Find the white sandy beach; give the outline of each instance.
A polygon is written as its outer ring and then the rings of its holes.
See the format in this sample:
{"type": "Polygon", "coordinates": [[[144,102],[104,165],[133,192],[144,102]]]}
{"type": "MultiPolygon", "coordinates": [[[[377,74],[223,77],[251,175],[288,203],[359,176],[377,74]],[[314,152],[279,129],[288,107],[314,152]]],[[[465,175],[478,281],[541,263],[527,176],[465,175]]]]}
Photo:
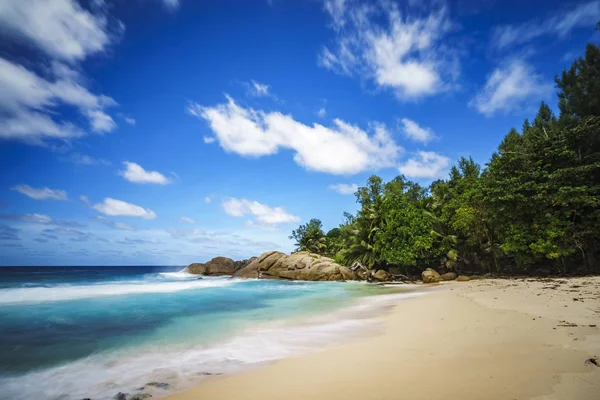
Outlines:
{"type": "Polygon", "coordinates": [[[600,277],[544,280],[537,279],[487,280],[445,284],[424,296],[400,301],[391,313],[384,316],[386,329],[383,334],[374,337],[355,339],[315,354],[286,359],[239,375],[215,378],[191,390],[170,396],[170,400],[208,399],[212,400],[377,399],[429,399],[476,399],[597,400],[600,396],[600,368],[585,360],[600,354],[600,277]]]}

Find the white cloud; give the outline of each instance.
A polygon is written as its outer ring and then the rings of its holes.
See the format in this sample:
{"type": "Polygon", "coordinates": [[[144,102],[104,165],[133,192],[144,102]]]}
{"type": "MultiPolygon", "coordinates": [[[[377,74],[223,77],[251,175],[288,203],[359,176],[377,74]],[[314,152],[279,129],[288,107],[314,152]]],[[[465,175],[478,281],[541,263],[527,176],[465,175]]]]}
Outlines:
{"type": "Polygon", "coordinates": [[[325,10],[331,15],[333,28],[337,31],[336,42],[332,48],[325,47],[319,57],[320,65],[342,75],[354,75],[371,80],[377,86],[393,90],[397,97],[402,100],[413,100],[434,94],[452,87],[458,75],[459,67],[457,53],[449,48],[445,36],[452,28],[445,6],[437,7],[426,15],[418,14],[402,13],[396,4],[389,2],[382,2],[380,7],[372,3],[353,1],[325,0],[325,10]],[[383,20],[387,24],[378,24],[383,20]]]}
{"type": "Polygon", "coordinates": [[[150,209],[145,208],[123,201],[110,198],[105,198],[102,203],[94,204],[92,208],[108,216],[125,216],[138,217],[149,220],[156,218],[155,212],[150,209]]]}
{"type": "Polygon", "coordinates": [[[116,114],[128,124],[134,126],[136,125],[136,120],[133,118],[123,113],[116,114]]]}
{"type": "Polygon", "coordinates": [[[162,174],[156,171],[147,171],[138,164],[127,161],[123,163],[126,168],[118,173],[128,181],[136,183],[147,183],[160,184],[162,185],[172,183],[169,179],[162,174]]]}
{"type": "Polygon", "coordinates": [[[33,199],[38,200],[52,200],[67,201],[68,199],[67,192],[63,190],[51,189],[47,187],[39,188],[34,188],[28,185],[22,184],[12,187],[11,189],[27,196],[33,199]]]}
{"type": "Polygon", "coordinates": [[[432,179],[441,178],[445,176],[451,161],[448,157],[442,155],[434,152],[418,151],[415,156],[399,166],[399,172],[409,178],[415,178],[432,179]]]}
{"type": "Polygon", "coordinates": [[[183,216],[181,217],[181,221],[191,224],[194,224],[195,222],[195,220],[189,217],[183,216]]]}
{"type": "Polygon", "coordinates": [[[103,112],[106,108],[117,104],[112,98],[102,95],[95,95],[79,83],[82,79],[76,71],[64,65],[55,63],[52,72],[52,80],[48,80],[25,68],[0,57],[0,85],[3,89],[0,93],[0,121],[3,125],[0,129],[0,138],[22,140],[41,144],[44,138],[56,138],[65,139],[83,136],[84,132],[73,124],[65,121],[56,120],[56,105],[68,105],[77,108],[81,114],[87,118],[93,131],[100,133],[108,132],[114,129],[116,125],[110,116],[103,112]]]}
{"type": "Polygon", "coordinates": [[[84,59],[87,55],[100,52],[111,42],[107,16],[99,8],[99,13],[94,14],[82,8],[76,0],[16,0],[18,1],[0,1],[0,24],[4,29],[18,38],[32,43],[54,58],[59,58],[71,61],[84,59]]]}
{"type": "Polygon", "coordinates": [[[487,116],[491,116],[498,112],[508,112],[516,110],[521,110],[531,103],[530,101],[539,101],[550,96],[553,90],[553,84],[550,82],[545,82],[542,76],[534,72],[532,67],[522,60],[514,60],[509,62],[506,66],[496,68],[488,78],[485,85],[470,103],[470,106],[474,107],[481,113],[487,116]]]}
{"type": "Polygon", "coordinates": [[[136,124],[136,120],[134,118],[128,117],[123,117],[126,123],[128,123],[130,125],[134,125],[136,124]]]}
{"type": "Polygon", "coordinates": [[[204,143],[209,144],[213,143],[217,140],[213,137],[208,136],[204,136],[203,139],[204,143]]]}
{"type": "Polygon", "coordinates": [[[187,109],[190,114],[208,121],[217,139],[224,150],[248,157],[257,157],[274,154],[283,149],[290,149],[294,151],[294,161],[305,169],[336,174],[353,174],[367,170],[394,166],[401,149],[393,140],[383,124],[372,124],[372,135],[339,119],[335,119],[333,128],[314,123],[311,127],[295,120],[291,116],[276,112],[266,112],[238,106],[231,97],[227,97],[228,102],[211,107],[205,107],[194,103],[187,109]]]}
{"type": "Polygon", "coordinates": [[[204,202],[208,204],[211,203],[212,200],[211,197],[207,196],[204,198],[204,202]]]}
{"type": "Polygon", "coordinates": [[[130,225],[122,222],[120,222],[111,220],[101,216],[96,216],[96,219],[105,225],[109,227],[124,230],[130,231],[135,229],[130,225]]]}
{"type": "Polygon", "coordinates": [[[78,0],[30,0],[8,1],[0,1],[0,23],[8,49],[15,48],[24,43],[46,54],[51,63],[34,66],[30,62],[28,69],[0,56],[0,138],[20,140],[33,144],[44,144],[47,139],[69,139],[83,136],[87,130],[68,120],[58,107],[65,106],[73,107],[88,120],[90,130],[99,133],[111,132],[117,126],[111,116],[105,112],[108,107],[118,105],[111,97],[91,93],[86,87],[87,80],[78,69],[78,63],[90,55],[103,52],[124,30],[122,23],[111,18],[107,13],[108,8],[102,0],[95,1],[87,8],[83,8],[78,0]]]}
{"type": "Polygon", "coordinates": [[[333,190],[343,195],[350,195],[355,193],[358,189],[358,185],[356,184],[347,184],[342,183],[338,184],[333,184],[329,186],[329,189],[333,190]]]}
{"type": "Polygon", "coordinates": [[[282,207],[271,207],[265,204],[260,203],[256,201],[252,201],[244,199],[231,198],[223,202],[223,210],[229,215],[237,217],[242,217],[248,215],[253,216],[259,224],[270,225],[275,225],[287,223],[299,222],[300,218],[289,213],[282,207]]]}
{"type": "Polygon", "coordinates": [[[260,97],[268,96],[270,94],[269,91],[270,86],[266,84],[260,83],[253,80],[251,80],[251,82],[247,84],[248,88],[248,93],[253,96],[260,97]]]}
{"type": "Polygon", "coordinates": [[[318,110],[317,114],[319,117],[324,118],[326,115],[326,109],[323,107],[318,110]]]}
{"type": "Polygon", "coordinates": [[[90,203],[88,196],[82,195],[79,197],[81,201],[87,205],[91,204],[90,203]]]}
{"type": "Polygon", "coordinates": [[[86,113],[90,121],[92,129],[97,132],[110,132],[116,128],[116,124],[112,118],[108,115],[102,111],[98,110],[91,110],[86,113]]]}
{"type": "Polygon", "coordinates": [[[573,30],[580,27],[593,27],[600,18],[600,1],[596,1],[598,0],[580,4],[574,7],[564,8],[543,20],[534,20],[518,25],[508,25],[496,27],[493,34],[492,43],[494,47],[500,50],[505,49],[513,45],[526,43],[543,36],[551,36],[563,39],[573,30]]]}
{"type": "Polygon", "coordinates": [[[406,137],[414,141],[419,142],[426,144],[427,143],[436,137],[433,131],[429,128],[425,128],[421,127],[415,122],[407,118],[403,118],[400,122],[402,123],[402,129],[406,137]]]}

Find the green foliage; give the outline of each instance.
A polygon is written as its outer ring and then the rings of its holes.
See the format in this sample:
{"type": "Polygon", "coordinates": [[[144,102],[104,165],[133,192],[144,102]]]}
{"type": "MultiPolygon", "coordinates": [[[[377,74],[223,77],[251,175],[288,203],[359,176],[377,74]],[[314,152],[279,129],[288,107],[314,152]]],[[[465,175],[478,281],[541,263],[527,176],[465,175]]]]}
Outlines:
{"type": "Polygon", "coordinates": [[[337,258],[347,265],[350,265],[358,261],[368,268],[372,268],[381,263],[381,253],[376,241],[376,236],[381,227],[382,221],[382,217],[383,185],[380,177],[373,175],[368,180],[366,186],[358,189],[356,193],[357,201],[360,205],[360,209],[355,217],[351,217],[345,213],[346,223],[341,227],[347,240],[346,245],[340,252],[337,258]]]}
{"type": "Polygon", "coordinates": [[[289,238],[296,240],[296,251],[307,251],[322,254],[326,252],[327,246],[327,241],[323,231],[321,221],[317,219],[311,219],[307,224],[301,225],[295,230],[294,230],[289,238]]]}
{"type": "Polygon", "coordinates": [[[560,115],[556,117],[548,105],[542,102],[534,119],[524,121],[521,132],[511,128],[484,169],[470,158],[461,158],[450,171],[448,179],[435,181],[427,189],[400,176],[385,184],[379,177],[373,176],[355,192],[359,209],[355,215],[344,213],[344,222],[324,235],[320,220],[312,220],[291,233],[299,248],[334,257],[336,261],[349,265],[357,261],[369,268],[401,267],[406,273],[417,273],[428,267],[486,272],[495,271],[529,272],[541,268],[562,272],[575,268],[590,271],[600,269],[600,48],[589,44],[584,58],[580,58],[557,79],[560,115]]]}
{"type": "Polygon", "coordinates": [[[592,44],[588,44],[586,48],[585,58],[578,58],[568,70],[563,71],[560,77],[556,77],[556,84],[560,91],[558,95],[559,99],[559,107],[561,111],[561,119],[568,123],[572,123],[576,119],[588,116],[600,116],[600,48],[592,44]]]}

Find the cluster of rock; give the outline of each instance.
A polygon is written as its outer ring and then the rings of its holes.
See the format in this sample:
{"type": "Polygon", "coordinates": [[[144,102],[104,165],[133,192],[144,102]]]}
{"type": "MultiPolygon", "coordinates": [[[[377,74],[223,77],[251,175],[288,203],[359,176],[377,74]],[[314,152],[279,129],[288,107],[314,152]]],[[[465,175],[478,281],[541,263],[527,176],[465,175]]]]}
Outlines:
{"type": "Polygon", "coordinates": [[[341,266],[330,258],[307,252],[299,252],[289,255],[276,251],[270,251],[262,254],[239,271],[233,276],[243,278],[277,279],[316,281],[327,281],[360,280],[360,276],[349,268],[341,266]]]}
{"type": "MultiPolygon", "coordinates": [[[[394,276],[384,270],[368,270],[364,268],[350,268],[340,265],[330,258],[304,251],[288,255],[278,251],[270,251],[247,260],[237,261],[224,257],[217,257],[205,263],[192,263],[184,271],[194,274],[213,276],[231,276],[241,278],[294,280],[317,281],[336,281],[361,280],[379,282],[388,282],[394,280],[394,276]]],[[[427,268],[422,274],[423,283],[431,283],[454,280],[461,281],[469,281],[469,276],[458,276],[453,272],[448,272],[440,275],[435,269],[427,268]]]]}
{"type": "Polygon", "coordinates": [[[460,281],[469,281],[470,277],[463,275],[457,276],[457,274],[453,272],[448,272],[440,275],[438,272],[430,268],[428,268],[421,273],[422,277],[423,283],[434,283],[442,281],[449,281],[453,280],[460,281]]]}
{"type": "Polygon", "coordinates": [[[237,261],[224,257],[217,257],[206,263],[202,264],[197,263],[189,265],[184,271],[191,273],[211,276],[228,275],[241,278],[276,279],[316,281],[330,281],[363,280],[386,282],[392,280],[392,276],[384,270],[370,271],[360,269],[354,270],[340,265],[330,258],[308,252],[299,252],[289,255],[276,251],[271,251],[250,259],[242,261],[237,261]]]}

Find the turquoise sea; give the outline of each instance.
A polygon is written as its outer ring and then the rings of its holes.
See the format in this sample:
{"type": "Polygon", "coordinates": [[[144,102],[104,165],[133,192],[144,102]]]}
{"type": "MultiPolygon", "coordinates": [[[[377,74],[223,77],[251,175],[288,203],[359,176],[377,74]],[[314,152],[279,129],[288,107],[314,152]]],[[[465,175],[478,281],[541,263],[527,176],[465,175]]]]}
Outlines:
{"type": "Polygon", "coordinates": [[[21,267],[17,268],[0,268],[0,393],[3,398],[15,400],[50,399],[112,399],[117,392],[138,393],[147,382],[163,382],[170,386],[166,389],[145,387],[155,398],[190,387],[213,375],[233,373],[288,356],[313,351],[338,343],[346,338],[372,334],[381,327],[379,315],[399,298],[418,295],[409,288],[397,289],[352,282],[296,282],[231,279],[227,277],[199,277],[179,271],[182,267],[21,267]]]}

